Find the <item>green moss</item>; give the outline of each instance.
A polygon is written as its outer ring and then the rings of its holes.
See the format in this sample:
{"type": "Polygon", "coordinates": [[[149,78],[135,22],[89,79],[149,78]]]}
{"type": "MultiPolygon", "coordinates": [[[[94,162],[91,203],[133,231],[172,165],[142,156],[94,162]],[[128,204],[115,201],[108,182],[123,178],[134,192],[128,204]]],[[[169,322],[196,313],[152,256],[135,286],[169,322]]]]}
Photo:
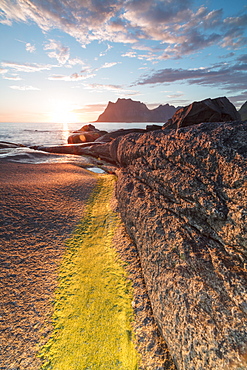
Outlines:
{"type": "Polygon", "coordinates": [[[48,342],[42,349],[40,356],[44,361],[42,369],[65,370],[93,370],[106,369],[133,370],[138,369],[138,357],[132,339],[132,331],[131,322],[132,318],[131,297],[132,293],[130,283],[126,278],[124,270],[112,245],[112,238],[119,221],[116,214],[109,208],[114,185],[114,176],[102,176],[88,203],[86,215],[67,244],[68,248],[63,260],[59,276],[59,283],[56,293],[53,322],[54,330],[48,342]]]}

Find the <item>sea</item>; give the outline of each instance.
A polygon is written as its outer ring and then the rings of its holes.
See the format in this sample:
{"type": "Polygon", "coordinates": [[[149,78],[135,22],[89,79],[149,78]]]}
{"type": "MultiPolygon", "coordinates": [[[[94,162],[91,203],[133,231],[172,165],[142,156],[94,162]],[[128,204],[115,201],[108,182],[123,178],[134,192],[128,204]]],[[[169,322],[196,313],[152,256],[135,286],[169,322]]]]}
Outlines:
{"type": "MultiPolygon", "coordinates": [[[[13,162],[39,164],[40,163],[75,163],[85,165],[89,162],[89,158],[81,156],[66,154],[53,154],[38,150],[31,149],[32,146],[44,146],[63,145],[67,144],[68,137],[75,131],[89,123],[6,123],[0,123],[0,142],[5,142],[23,145],[15,148],[0,148],[0,162],[13,162]]],[[[97,129],[104,130],[108,132],[123,128],[145,128],[148,123],[130,123],[108,122],[98,122],[94,124],[97,129]]]]}

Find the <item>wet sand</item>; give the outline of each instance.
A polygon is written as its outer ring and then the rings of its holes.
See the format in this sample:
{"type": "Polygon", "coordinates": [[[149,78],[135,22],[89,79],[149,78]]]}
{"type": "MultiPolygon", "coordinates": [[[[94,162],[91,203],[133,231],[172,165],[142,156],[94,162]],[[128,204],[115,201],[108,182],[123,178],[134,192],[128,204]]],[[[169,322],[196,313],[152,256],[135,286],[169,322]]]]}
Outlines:
{"type": "Polygon", "coordinates": [[[70,235],[72,231],[83,215],[85,203],[96,183],[98,177],[75,165],[67,164],[30,164],[0,163],[0,329],[0,370],[37,370],[40,366],[40,361],[36,356],[40,345],[44,344],[46,338],[52,328],[49,322],[52,311],[52,302],[56,285],[57,269],[65,248],[64,242],[70,235]]]}

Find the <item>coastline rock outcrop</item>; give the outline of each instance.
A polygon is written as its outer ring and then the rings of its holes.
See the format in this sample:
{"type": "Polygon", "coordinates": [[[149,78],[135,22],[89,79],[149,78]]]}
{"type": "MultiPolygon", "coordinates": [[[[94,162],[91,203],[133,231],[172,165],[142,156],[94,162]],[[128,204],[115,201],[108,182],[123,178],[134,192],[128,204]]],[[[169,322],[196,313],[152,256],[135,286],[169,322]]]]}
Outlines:
{"type": "Polygon", "coordinates": [[[114,140],[110,146],[110,154],[119,165],[116,193],[122,218],[128,232],[138,249],[145,281],[156,321],[167,344],[178,370],[210,370],[247,369],[247,278],[246,274],[247,262],[247,180],[246,176],[247,138],[247,123],[234,122],[232,123],[205,123],[176,130],[159,130],[144,134],[133,134],[114,140]]]}
{"type": "MultiPolygon", "coordinates": [[[[74,134],[68,138],[69,144],[65,145],[49,146],[32,146],[31,148],[33,149],[51,153],[67,154],[82,155],[87,155],[101,160],[102,159],[112,164],[110,165],[116,165],[115,160],[111,157],[110,150],[110,143],[115,139],[127,135],[131,133],[144,133],[162,128],[162,126],[153,125],[149,126],[145,129],[140,129],[136,128],[130,129],[121,129],[106,133],[106,131],[99,131],[101,136],[93,140],[82,142],[80,139],[81,133],[79,131],[82,131],[89,126],[95,127],[91,125],[86,125],[75,134],[74,134]]],[[[94,133],[98,134],[97,129],[92,129],[92,133],[94,133]]],[[[83,136],[86,134],[91,134],[91,132],[85,131],[87,132],[83,132],[83,136]]]]}
{"type": "Polygon", "coordinates": [[[187,106],[176,111],[172,118],[168,120],[168,122],[163,125],[163,129],[177,129],[183,127],[191,126],[203,122],[223,122],[239,120],[241,119],[240,115],[237,111],[234,105],[225,97],[218,97],[220,98],[211,99],[209,98],[202,101],[197,101],[187,106]]]}
{"type": "Polygon", "coordinates": [[[89,125],[84,125],[82,128],[77,131],[76,131],[71,135],[68,138],[68,144],[73,144],[90,142],[94,142],[94,141],[107,133],[106,131],[98,130],[94,125],[88,124],[89,125]]]}
{"type": "Polygon", "coordinates": [[[147,108],[147,106],[139,101],[134,101],[131,99],[118,99],[116,103],[109,102],[105,110],[98,118],[96,122],[161,122],[163,123],[173,116],[177,109],[175,107],[168,104],[162,105],[156,108],[151,110],[147,108]]]}
{"type": "Polygon", "coordinates": [[[10,142],[0,141],[0,149],[12,148],[25,147],[25,145],[21,144],[12,143],[10,142]]]}

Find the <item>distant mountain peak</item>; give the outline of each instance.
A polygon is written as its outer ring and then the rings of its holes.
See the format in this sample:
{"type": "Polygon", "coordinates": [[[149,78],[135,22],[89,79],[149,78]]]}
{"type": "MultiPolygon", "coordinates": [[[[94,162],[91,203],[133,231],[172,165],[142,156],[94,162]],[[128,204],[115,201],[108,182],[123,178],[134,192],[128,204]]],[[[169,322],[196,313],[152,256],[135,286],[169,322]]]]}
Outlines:
{"type": "Polygon", "coordinates": [[[109,101],[107,106],[105,110],[98,118],[96,122],[158,122],[164,123],[170,118],[171,118],[178,108],[168,104],[162,105],[162,104],[155,108],[151,110],[143,103],[139,101],[135,101],[130,98],[118,98],[116,103],[109,101]]]}

